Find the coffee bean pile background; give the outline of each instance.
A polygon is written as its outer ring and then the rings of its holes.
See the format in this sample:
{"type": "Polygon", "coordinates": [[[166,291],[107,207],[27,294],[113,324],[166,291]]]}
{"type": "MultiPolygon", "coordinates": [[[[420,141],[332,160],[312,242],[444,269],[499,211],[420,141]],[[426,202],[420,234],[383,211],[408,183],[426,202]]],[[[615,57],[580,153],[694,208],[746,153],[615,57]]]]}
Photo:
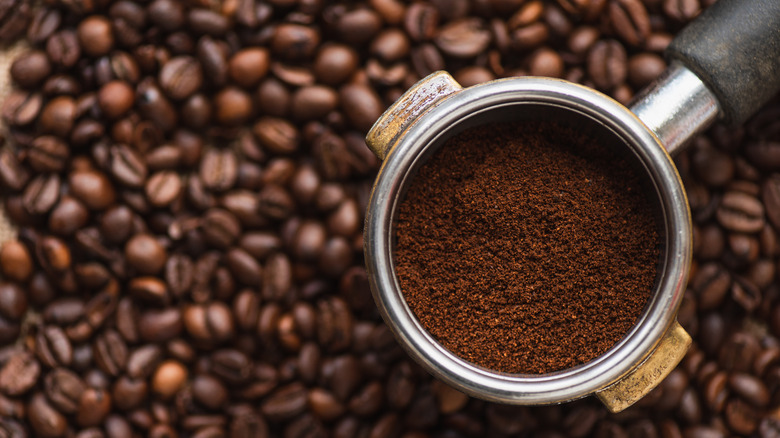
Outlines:
{"type": "Polygon", "coordinates": [[[46,0],[35,6],[25,0],[0,1],[0,38],[7,44],[21,38],[31,47],[10,66],[14,89],[1,106],[6,129],[0,164],[3,206],[19,233],[0,248],[0,437],[370,437],[436,438],[522,436],[672,437],[780,436],[780,285],[777,272],[780,245],[780,106],[773,103],[742,128],[714,127],[677,160],[688,191],[695,222],[695,260],[679,319],[696,341],[683,363],[650,395],[621,414],[611,415],[593,398],[551,407],[511,407],[471,399],[434,380],[408,359],[376,314],[363,267],[360,224],[378,164],[362,138],[380,112],[419,78],[437,69],[448,69],[464,86],[504,76],[529,74],[561,77],[592,86],[625,102],[666,67],[660,54],[677,31],[711,0],[373,0],[365,2],[312,0],[156,0],[152,1],[46,0]]]}

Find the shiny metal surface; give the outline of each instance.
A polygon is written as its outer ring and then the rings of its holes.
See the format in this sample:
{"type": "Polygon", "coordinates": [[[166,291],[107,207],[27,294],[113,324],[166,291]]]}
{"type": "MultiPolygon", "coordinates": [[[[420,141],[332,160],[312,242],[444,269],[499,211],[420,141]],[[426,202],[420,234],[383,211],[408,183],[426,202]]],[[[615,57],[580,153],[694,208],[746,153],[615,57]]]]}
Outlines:
{"type": "Polygon", "coordinates": [[[670,154],[674,154],[694,136],[708,127],[718,118],[720,110],[715,96],[695,74],[677,62],[673,62],[654,84],[641,92],[628,107],[653,131],[670,154]]]}
{"type": "Polygon", "coordinates": [[[560,80],[541,78],[514,78],[495,81],[454,92],[422,115],[386,148],[387,156],[379,172],[368,206],[365,228],[365,256],[374,298],[384,319],[411,356],[437,377],[466,393],[488,400],[516,404],[551,404],[581,398],[613,384],[638,366],[656,347],[669,328],[673,326],[684,290],[691,256],[691,226],[687,200],[678,174],[669,156],[657,139],[634,114],[607,96],[584,87],[560,80]],[[594,124],[621,141],[633,152],[646,171],[656,191],[660,221],[663,225],[663,252],[654,295],[644,315],[626,337],[606,353],[590,362],[561,372],[542,375],[522,375],[494,372],[464,361],[438,344],[421,326],[405,302],[394,272],[393,251],[395,210],[414,171],[435,148],[448,137],[469,126],[496,120],[519,120],[533,118],[550,117],[564,121],[594,124]]]}

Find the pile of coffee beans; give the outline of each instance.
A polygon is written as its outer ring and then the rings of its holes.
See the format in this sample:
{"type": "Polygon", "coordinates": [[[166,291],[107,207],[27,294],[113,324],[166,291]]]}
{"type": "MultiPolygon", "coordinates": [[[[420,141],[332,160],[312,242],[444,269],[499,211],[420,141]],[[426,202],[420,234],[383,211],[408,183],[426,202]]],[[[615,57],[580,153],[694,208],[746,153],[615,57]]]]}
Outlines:
{"type": "Polygon", "coordinates": [[[1,106],[7,130],[0,158],[0,188],[5,213],[18,227],[18,238],[0,246],[0,437],[371,437],[435,438],[524,436],[673,437],[780,436],[780,285],[776,282],[780,248],[780,104],[772,104],[742,128],[716,127],[678,158],[695,219],[695,263],[679,319],[696,341],[683,363],[649,396],[619,415],[611,415],[593,398],[551,407],[512,407],[474,400],[432,379],[406,356],[376,313],[363,268],[361,223],[378,162],[364,145],[363,136],[380,113],[416,80],[437,69],[447,69],[465,86],[500,77],[529,74],[560,77],[593,86],[624,102],[666,68],[661,52],[678,31],[713,0],[371,0],[366,2],[311,0],[46,0],[33,8],[31,0],[8,0],[0,3],[0,39],[7,43],[22,37],[31,47],[10,66],[15,89],[1,106]]]}

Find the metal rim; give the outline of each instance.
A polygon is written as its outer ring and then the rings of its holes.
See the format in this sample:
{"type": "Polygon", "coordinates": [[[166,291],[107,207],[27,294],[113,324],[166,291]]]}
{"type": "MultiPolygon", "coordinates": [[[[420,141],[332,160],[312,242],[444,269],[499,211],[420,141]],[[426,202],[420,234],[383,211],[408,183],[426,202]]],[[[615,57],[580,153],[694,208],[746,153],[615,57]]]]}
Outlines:
{"type": "Polygon", "coordinates": [[[516,404],[550,404],[584,397],[618,380],[646,358],[675,319],[684,289],[690,258],[691,234],[690,215],[681,181],[670,158],[653,134],[629,110],[603,94],[569,82],[544,78],[514,78],[495,81],[465,89],[455,94],[422,116],[392,148],[379,173],[369,203],[365,227],[365,254],[372,292],[381,314],[401,344],[412,357],[437,377],[466,393],[488,400],[516,404]],[[484,369],[461,359],[441,346],[422,328],[404,300],[393,271],[392,242],[393,214],[408,173],[412,169],[425,147],[453,126],[481,112],[519,104],[532,104],[556,106],[577,112],[607,127],[633,147],[653,178],[660,199],[666,239],[666,253],[661,263],[657,290],[645,314],[625,338],[605,354],[583,365],[556,373],[534,376],[506,374],[484,369]]]}

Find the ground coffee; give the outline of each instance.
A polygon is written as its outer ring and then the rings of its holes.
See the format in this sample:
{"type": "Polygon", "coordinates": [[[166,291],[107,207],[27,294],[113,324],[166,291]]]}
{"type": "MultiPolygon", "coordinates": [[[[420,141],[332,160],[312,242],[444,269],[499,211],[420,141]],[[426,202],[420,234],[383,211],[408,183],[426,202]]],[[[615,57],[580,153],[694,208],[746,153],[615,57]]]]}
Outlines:
{"type": "Polygon", "coordinates": [[[448,140],[420,169],[400,206],[396,227],[395,265],[400,286],[411,309],[423,325],[442,345],[472,363],[503,372],[536,374],[552,372],[582,364],[606,352],[632,328],[651,295],[660,249],[659,234],[647,193],[628,159],[572,127],[546,122],[489,124],[467,130],[448,140]]]}

